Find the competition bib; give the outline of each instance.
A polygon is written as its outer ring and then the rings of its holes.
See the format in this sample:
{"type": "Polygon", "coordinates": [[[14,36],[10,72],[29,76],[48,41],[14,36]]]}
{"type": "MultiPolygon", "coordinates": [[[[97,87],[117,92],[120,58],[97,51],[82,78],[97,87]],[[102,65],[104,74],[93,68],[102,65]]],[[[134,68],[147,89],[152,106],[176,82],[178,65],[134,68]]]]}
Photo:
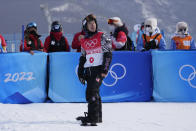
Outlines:
{"type": "Polygon", "coordinates": [[[101,53],[98,53],[94,54],[90,54],[86,55],[86,63],[84,65],[85,69],[86,67],[97,66],[102,65],[103,58],[103,54],[101,53]]]}

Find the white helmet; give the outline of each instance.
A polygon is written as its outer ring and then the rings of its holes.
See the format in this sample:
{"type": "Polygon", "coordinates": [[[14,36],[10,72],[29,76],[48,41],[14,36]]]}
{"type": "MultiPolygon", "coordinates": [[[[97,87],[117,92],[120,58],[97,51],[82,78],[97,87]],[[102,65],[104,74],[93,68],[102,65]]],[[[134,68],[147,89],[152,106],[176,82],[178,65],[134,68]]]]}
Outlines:
{"type": "Polygon", "coordinates": [[[119,17],[112,17],[108,19],[108,24],[115,25],[119,27],[123,26],[123,23],[119,17]]]}
{"type": "Polygon", "coordinates": [[[178,22],[176,25],[176,33],[180,35],[183,35],[188,34],[188,24],[185,22],[178,22]]]}
{"type": "Polygon", "coordinates": [[[153,33],[157,27],[157,19],[155,18],[147,18],[145,21],[144,26],[145,24],[145,30],[146,28],[148,32],[152,32],[153,33]]]}

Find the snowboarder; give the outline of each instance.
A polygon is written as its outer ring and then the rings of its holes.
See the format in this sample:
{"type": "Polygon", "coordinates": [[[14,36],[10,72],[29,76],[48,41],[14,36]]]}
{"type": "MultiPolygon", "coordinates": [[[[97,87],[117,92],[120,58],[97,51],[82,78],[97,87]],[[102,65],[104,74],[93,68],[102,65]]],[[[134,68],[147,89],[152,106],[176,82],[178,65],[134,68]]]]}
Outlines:
{"type": "Polygon", "coordinates": [[[85,126],[89,124],[92,126],[96,126],[97,124],[102,122],[102,105],[101,98],[99,92],[102,81],[105,77],[107,74],[111,60],[112,60],[112,54],[111,50],[112,48],[112,44],[111,40],[105,33],[101,32],[98,31],[98,26],[96,18],[93,14],[91,14],[86,17],[85,18],[83,22],[84,23],[84,28],[85,34],[80,41],[81,45],[81,54],[79,62],[78,75],[79,79],[82,84],[85,84],[85,80],[87,82],[86,95],[86,100],[88,103],[88,113],[83,117],[78,117],[75,119],[83,121],[81,125],[85,126]]]}

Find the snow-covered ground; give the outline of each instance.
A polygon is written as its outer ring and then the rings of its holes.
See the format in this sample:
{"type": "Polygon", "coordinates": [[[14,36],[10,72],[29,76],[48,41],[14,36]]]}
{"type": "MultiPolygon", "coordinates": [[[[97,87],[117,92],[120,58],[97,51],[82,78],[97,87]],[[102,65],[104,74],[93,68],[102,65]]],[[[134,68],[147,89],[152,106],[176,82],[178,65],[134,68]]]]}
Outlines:
{"type": "Polygon", "coordinates": [[[81,127],[79,123],[75,119],[76,116],[83,114],[83,111],[87,111],[87,105],[84,103],[65,103],[29,104],[22,105],[16,104],[0,104],[0,131],[194,131],[196,128],[195,120],[196,122],[196,103],[161,103],[149,102],[143,103],[103,103],[103,122],[96,127],[81,127]]]}

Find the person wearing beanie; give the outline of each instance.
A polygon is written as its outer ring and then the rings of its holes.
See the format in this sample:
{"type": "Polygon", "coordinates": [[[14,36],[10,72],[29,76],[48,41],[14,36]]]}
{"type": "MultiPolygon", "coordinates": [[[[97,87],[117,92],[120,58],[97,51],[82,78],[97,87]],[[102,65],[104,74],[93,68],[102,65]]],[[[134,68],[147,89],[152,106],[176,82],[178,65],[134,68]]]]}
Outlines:
{"type": "Polygon", "coordinates": [[[144,23],[144,31],[142,36],[143,37],[139,39],[137,46],[137,50],[142,51],[147,51],[153,49],[159,49],[163,50],[166,49],[166,43],[164,38],[160,32],[160,31],[157,25],[157,19],[155,18],[147,18],[144,23]]]}
{"type": "Polygon", "coordinates": [[[105,33],[98,31],[98,26],[96,18],[93,14],[89,14],[83,21],[84,29],[85,34],[81,37],[80,43],[81,47],[81,55],[79,61],[78,73],[78,77],[81,83],[85,85],[85,83],[87,83],[86,94],[86,100],[88,103],[88,111],[84,117],[82,116],[76,118],[77,120],[81,120],[82,122],[82,126],[88,125],[89,124],[92,126],[96,126],[97,124],[102,122],[102,104],[100,95],[99,91],[103,80],[106,76],[109,69],[109,66],[112,59],[112,42],[110,38],[105,33]]]}
{"type": "Polygon", "coordinates": [[[53,23],[52,21],[50,35],[47,37],[46,38],[44,44],[44,51],[49,53],[50,52],[69,52],[70,50],[68,42],[66,37],[64,35],[63,37],[62,25],[58,22],[60,21],[54,21],[53,23]]]}
{"type": "Polygon", "coordinates": [[[108,19],[108,24],[113,27],[114,27],[114,31],[112,33],[111,31],[111,36],[113,43],[112,45],[114,50],[117,51],[128,50],[132,50],[133,46],[132,48],[133,44],[131,40],[128,36],[128,30],[124,23],[123,23],[119,17],[112,17],[108,19]]]}
{"type": "Polygon", "coordinates": [[[0,53],[6,53],[7,51],[6,46],[7,46],[4,38],[0,33],[0,53]]]}
{"type": "Polygon", "coordinates": [[[42,36],[38,34],[37,29],[37,24],[34,22],[30,22],[32,23],[27,24],[26,28],[24,32],[24,46],[23,44],[23,40],[21,43],[20,47],[20,51],[29,51],[32,55],[34,54],[34,50],[43,51],[43,46],[42,42],[39,38],[42,36]]]}
{"type": "Polygon", "coordinates": [[[178,49],[185,50],[196,49],[196,46],[194,40],[190,34],[188,32],[188,24],[185,22],[178,22],[176,25],[176,31],[174,35],[171,40],[171,49],[175,50],[178,49]]]}

